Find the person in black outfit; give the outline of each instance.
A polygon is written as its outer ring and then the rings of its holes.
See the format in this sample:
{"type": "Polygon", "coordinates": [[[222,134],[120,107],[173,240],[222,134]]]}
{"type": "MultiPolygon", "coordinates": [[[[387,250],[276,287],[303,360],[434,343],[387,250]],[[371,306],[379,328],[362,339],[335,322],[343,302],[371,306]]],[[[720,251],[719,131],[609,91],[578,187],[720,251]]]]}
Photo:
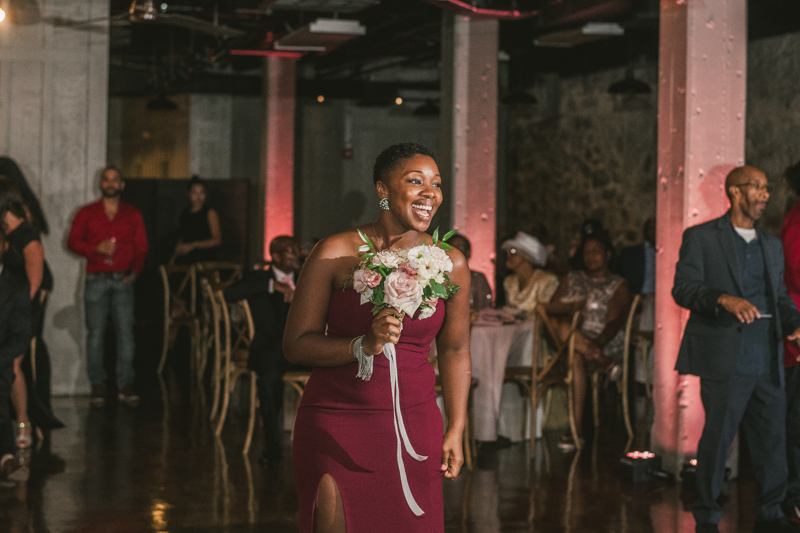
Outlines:
{"type": "Polygon", "coordinates": [[[11,395],[16,412],[19,431],[16,446],[27,447],[32,443],[32,434],[29,419],[35,425],[45,430],[63,427],[63,423],[53,416],[50,404],[50,361],[46,346],[41,337],[44,310],[40,303],[39,290],[53,291],[53,277],[45,259],[39,231],[29,220],[22,194],[10,180],[0,180],[0,224],[8,242],[8,249],[5,253],[4,263],[8,269],[27,279],[33,320],[32,329],[37,345],[36,371],[37,381],[33,383],[30,357],[19,357],[15,362],[15,380],[11,395]]]}
{"type": "Polygon", "coordinates": [[[265,448],[258,462],[264,465],[280,461],[282,455],[280,417],[283,395],[283,375],[286,371],[295,369],[284,358],[282,344],[284,330],[295,287],[295,277],[300,265],[300,246],[295,238],[287,236],[278,236],[270,244],[271,265],[269,269],[248,272],[243,278],[223,290],[226,301],[247,300],[252,314],[255,330],[250,352],[249,365],[258,375],[257,385],[265,433],[265,448]]]}
{"type": "Polygon", "coordinates": [[[14,380],[14,359],[26,352],[30,344],[31,330],[30,302],[27,283],[24,278],[4,266],[2,257],[8,246],[4,234],[0,231],[0,481],[5,480],[9,474],[21,466],[15,457],[15,440],[9,401],[11,386],[14,380]]]}
{"type": "Polygon", "coordinates": [[[218,260],[219,248],[222,242],[221,229],[217,211],[206,204],[206,190],[205,185],[199,177],[193,176],[189,182],[188,193],[190,204],[181,214],[179,225],[179,239],[173,255],[173,262],[179,264],[193,264],[199,262],[218,260]]]}

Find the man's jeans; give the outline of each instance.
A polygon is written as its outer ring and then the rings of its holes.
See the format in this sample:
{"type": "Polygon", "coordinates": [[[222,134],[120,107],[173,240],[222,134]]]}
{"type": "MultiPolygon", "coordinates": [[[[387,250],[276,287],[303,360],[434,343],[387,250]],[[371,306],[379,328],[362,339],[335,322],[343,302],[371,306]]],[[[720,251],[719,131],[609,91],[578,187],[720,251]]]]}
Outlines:
{"type": "Polygon", "coordinates": [[[118,279],[108,278],[98,274],[87,273],[85,287],[85,320],[87,328],[87,363],[89,379],[92,386],[105,385],[106,377],[104,366],[104,338],[107,321],[110,315],[115,325],[117,358],[116,365],[117,385],[121,388],[127,385],[132,385],[135,377],[133,368],[134,348],[133,326],[134,318],[134,295],[133,286],[118,279]]]}

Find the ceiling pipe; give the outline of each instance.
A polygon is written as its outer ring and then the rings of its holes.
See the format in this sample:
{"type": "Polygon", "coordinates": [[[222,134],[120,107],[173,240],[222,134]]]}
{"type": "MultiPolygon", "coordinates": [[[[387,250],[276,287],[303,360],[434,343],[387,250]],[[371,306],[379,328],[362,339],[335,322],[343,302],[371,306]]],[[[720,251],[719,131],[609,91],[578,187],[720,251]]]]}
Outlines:
{"type": "Polygon", "coordinates": [[[508,10],[501,10],[475,7],[464,1],[458,0],[426,0],[428,3],[458,14],[505,20],[520,20],[534,17],[540,14],[539,10],[530,11],[508,10]]]}

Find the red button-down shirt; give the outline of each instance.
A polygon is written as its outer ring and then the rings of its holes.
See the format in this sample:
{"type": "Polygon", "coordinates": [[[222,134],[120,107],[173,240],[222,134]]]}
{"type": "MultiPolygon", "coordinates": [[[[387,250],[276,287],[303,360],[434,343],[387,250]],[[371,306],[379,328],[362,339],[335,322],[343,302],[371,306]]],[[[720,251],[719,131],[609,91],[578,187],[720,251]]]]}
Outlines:
{"type": "MultiPolygon", "coordinates": [[[[789,210],[782,225],[781,238],[784,248],[784,257],[785,261],[784,280],[788,294],[799,308],[800,306],[800,201],[789,210]]],[[[797,357],[800,353],[796,344],[784,338],[784,365],[788,368],[797,364],[797,357]]],[[[786,335],[794,332],[782,332],[786,335]]]]}
{"type": "Polygon", "coordinates": [[[147,250],[147,239],[143,219],[139,210],[120,199],[118,211],[113,219],[108,219],[102,199],[81,208],[74,217],[67,244],[70,250],[88,259],[86,269],[89,273],[130,271],[139,275],[143,271],[147,250]],[[101,241],[114,238],[116,243],[116,250],[113,256],[107,256],[97,252],[97,247],[101,241]]]}

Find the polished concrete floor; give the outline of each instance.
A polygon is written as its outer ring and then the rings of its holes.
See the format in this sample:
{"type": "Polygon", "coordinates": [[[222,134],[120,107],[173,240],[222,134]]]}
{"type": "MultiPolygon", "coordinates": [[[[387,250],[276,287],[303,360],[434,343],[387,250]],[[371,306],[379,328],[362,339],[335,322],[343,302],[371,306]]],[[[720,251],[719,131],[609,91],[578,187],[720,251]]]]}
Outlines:
{"type": "MultiPolygon", "coordinates": [[[[54,399],[56,413],[68,427],[53,433],[51,441],[33,452],[29,480],[0,493],[0,531],[51,532],[276,532],[296,532],[297,510],[290,459],[267,469],[256,462],[261,443],[256,439],[247,458],[241,454],[246,417],[234,415],[220,439],[214,438],[203,397],[176,386],[167,395],[151,386],[138,407],[132,408],[110,402],[104,408],[91,407],[87,397],[54,399]]],[[[533,462],[528,457],[528,444],[482,444],[476,468],[445,484],[445,511],[447,532],[554,532],[687,533],[695,530],[689,511],[693,493],[683,492],[679,485],[664,482],[634,485],[618,478],[618,460],[626,444],[618,429],[608,429],[580,453],[562,453],[555,445],[559,434],[548,435],[537,443],[539,453],[533,462]]],[[[724,533],[752,529],[752,483],[745,480],[726,484],[724,533]]],[[[286,453],[290,453],[289,437],[286,433],[286,453]]]]}

